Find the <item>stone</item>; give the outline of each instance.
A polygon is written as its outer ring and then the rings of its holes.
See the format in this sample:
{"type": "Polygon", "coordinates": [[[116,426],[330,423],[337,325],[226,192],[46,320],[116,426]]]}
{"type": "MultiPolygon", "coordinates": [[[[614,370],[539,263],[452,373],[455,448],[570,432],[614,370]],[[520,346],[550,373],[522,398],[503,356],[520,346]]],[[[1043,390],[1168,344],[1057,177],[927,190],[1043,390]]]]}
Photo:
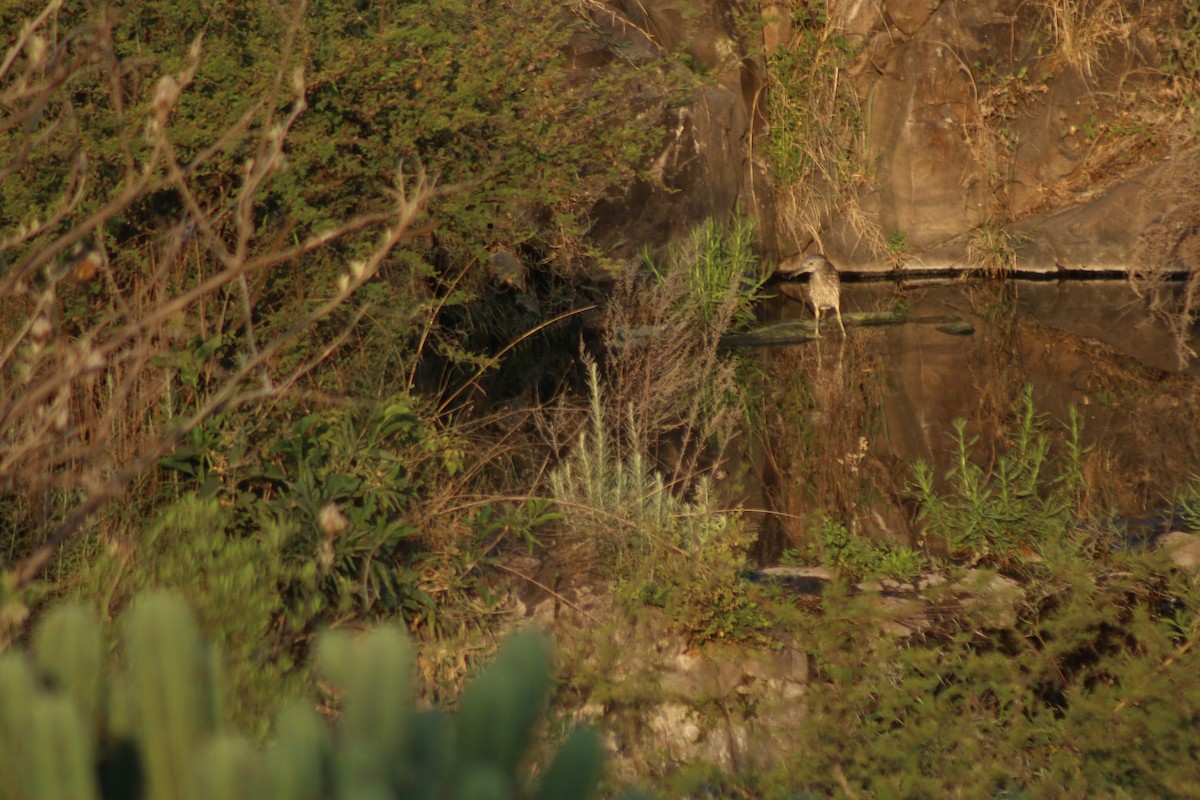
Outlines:
{"type": "MultiPolygon", "coordinates": [[[[965,4],[946,4],[923,27],[921,38],[895,45],[886,63],[879,65],[880,51],[872,52],[873,63],[881,66],[883,72],[866,80],[859,92],[869,94],[871,119],[864,158],[876,165],[877,174],[872,205],[878,226],[884,231],[903,231],[912,251],[933,250],[983,222],[986,204],[986,174],[967,134],[979,117],[972,79],[960,67],[967,43],[977,38],[977,29],[991,22],[990,15],[955,9],[965,4]]],[[[838,264],[867,265],[877,258],[862,246],[852,225],[837,232],[827,252],[838,264]]]]}
{"type": "Polygon", "coordinates": [[[648,727],[661,737],[661,741],[675,757],[680,757],[689,750],[689,746],[699,741],[702,733],[697,712],[687,705],[677,702],[658,703],[646,716],[645,721],[648,727]]]}
{"type": "Polygon", "coordinates": [[[878,602],[884,614],[880,629],[884,634],[898,638],[904,638],[930,630],[932,624],[925,601],[915,595],[908,597],[881,596],[878,602]]]}
{"type": "Polygon", "coordinates": [[[963,597],[962,601],[965,608],[982,610],[991,619],[983,621],[982,627],[993,630],[999,630],[1012,627],[1016,624],[1018,607],[1024,596],[1024,590],[1017,581],[989,570],[969,569],[951,586],[963,597]]]}
{"type": "Polygon", "coordinates": [[[1193,575],[1200,575],[1200,536],[1179,531],[1173,531],[1163,536],[1159,541],[1159,546],[1167,555],[1175,566],[1181,570],[1193,575]]]}
{"type": "Polygon", "coordinates": [[[717,700],[732,696],[743,679],[743,671],[737,659],[739,650],[708,646],[693,651],[685,652],[675,656],[663,673],[661,683],[664,694],[674,697],[683,697],[693,700],[717,700]]]}
{"type": "Polygon", "coordinates": [[[937,9],[940,4],[940,0],[888,0],[884,4],[885,14],[892,25],[907,36],[913,36],[937,9]]]}
{"type": "Polygon", "coordinates": [[[777,0],[765,0],[761,8],[763,45],[765,53],[769,55],[780,47],[788,44],[792,34],[791,10],[788,5],[777,0]]]}
{"type": "MultiPolygon", "coordinates": [[[[663,84],[647,79],[629,99],[629,107],[643,121],[632,124],[663,123],[667,133],[651,161],[650,176],[635,180],[622,191],[601,200],[592,208],[590,237],[611,259],[637,264],[643,247],[661,256],[669,245],[688,241],[693,230],[710,218],[727,221],[740,205],[751,214],[771,193],[764,169],[755,166],[745,148],[751,139],[752,107],[759,97],[762,66],[758,55],[747,51],[725,0],[630,2],[616,4],[630,24],[604,23],[603,14],[593,18],[612,27],[618,39],[637,40],[656,49],[658,66],[664,71],[685,69],[667,54],[685,53],[693,68],[709,71],[703,86],[681,107],[675,94],[663,84]]],[[[765,34],[780,40],[788,31],[782,18],[765,34]]],[[[595,68],[580,69],[577,81],[595,81],[595,68]]],[[[769,221],[759,227],[769,237],[769,221]]],[[[582,64],[601,64],[595,57],[582,64]]]]}
{"type": "Polygon", "coordinates": [[[848,35],[856,37],[866,37],[884,27],[884,18],[881,4],[876,0],[848,0],[833,5],[830,11],[848,35]]]}
{"type": "Polygon", "coordinates": [[[1015,228],[1018,239],[1018,264],[1052,264],[1067,268],[1099,268],[1125,270],[1132,266],[1199,269],[1200,264],[1188,242],[1196,238],[1194,221],[1200,210],[1200,203],[1191,192],[1200,188],[1200,150],[1193,150],[1134,173],[1127,179],[1075,206],[1025,220],[1015,228]]]}
{"type": "Polygon", "coordinates": [[[745,650],[741,656],[743,673],[748,677],[765,683],[769,687],[788,687],[807,684],[810,676],[808,655],[794,643],[786,643],[777,651],[755,650],[745,650]]]}
{"type": "Polygon", "coordinates": [[[1200,235],[1188,221],[1196,219],[1196,166],[1184,153],[1180,168],[1128,157],[1140,128],[1171,130],[1158,100],[1169,72],[1157,68],[1168,55],[1154,36],[1134,31],[1114,39],[1090,61],[1073,65],[1044,57],[1046,19],[1034,5],[1009,0],[954,4],[931,0],[889,0],[868,5],[878,8],[884,20],[874,18],[864,2],[841,3],[835,12],[847,35],[865,37],[868,43],[851,73],[868,122],[859,158],[872,166],[874,180],[860,189],[856,202],[861,215],[827,214],[816,237],[846,272],[889,270],[895,266],[880,250],[880,241],[894,231],[905,234],[905,263],[920,269],[956,268],[989,255],[972,253],[971,242],[986,221],[1011,220],[1003,232],[1015,250],[1020,269],[1049,272],[1059,269],[1125,269],[1169,262],[1174,269],[1200,269],[1200,235]],[[1110,123],[1115,131],[1136,131],[1101,137],[1110,123]],[[1177,179],[1163,179],[1158,167],[1177,179]]]}

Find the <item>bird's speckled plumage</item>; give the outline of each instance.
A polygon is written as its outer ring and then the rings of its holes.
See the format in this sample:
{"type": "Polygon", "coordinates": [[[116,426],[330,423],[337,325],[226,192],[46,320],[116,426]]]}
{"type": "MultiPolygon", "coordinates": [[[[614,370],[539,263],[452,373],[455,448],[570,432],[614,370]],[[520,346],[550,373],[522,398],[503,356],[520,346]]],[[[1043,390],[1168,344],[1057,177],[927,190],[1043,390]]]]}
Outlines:
{"type": "Polygon", "coordinates": [[[816,320],[816,329],[818,338],[821,311],[831,309],[835,312],[841,333],[845,336],[845,330],[840,311],[840,277],[835,267],[826,257],[820,254],[812,254],[800,260],[795,258],[784,261],[779,268],[780,274],[793,275],[810,273],[808,291],[810,303],[813,307],[816,320]]]}

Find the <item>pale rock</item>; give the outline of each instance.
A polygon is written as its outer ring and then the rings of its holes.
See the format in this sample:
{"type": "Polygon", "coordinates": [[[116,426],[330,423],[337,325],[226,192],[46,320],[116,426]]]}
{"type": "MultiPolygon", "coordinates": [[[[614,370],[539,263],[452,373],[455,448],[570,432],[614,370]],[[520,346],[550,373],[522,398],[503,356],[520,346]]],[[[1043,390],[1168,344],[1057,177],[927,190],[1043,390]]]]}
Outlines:
{"type": "Polygon", "coordinates": [[[1178,531],[1174,531],[1167,534],[1160,539],[1159,546],[1167,555],[1175,566],[1181,570],[1194,575],[1200,574],[1200,536],[1178,531]]]}

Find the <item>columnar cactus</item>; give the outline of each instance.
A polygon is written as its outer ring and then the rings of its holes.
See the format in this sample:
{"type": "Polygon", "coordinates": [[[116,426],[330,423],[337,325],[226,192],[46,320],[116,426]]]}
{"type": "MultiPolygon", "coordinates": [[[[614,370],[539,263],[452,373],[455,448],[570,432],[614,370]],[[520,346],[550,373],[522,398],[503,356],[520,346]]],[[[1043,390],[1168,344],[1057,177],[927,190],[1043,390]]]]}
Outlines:
{"type": "Polygon", "coordinates": [[[33,658],[17,651],[0,656],[0,797],[18,800],[109,800],[140,797],[149,800],[339,800],[343,798],[479,798],[483,800],[585,798],[596,788],[602,769],[601,747],[594,735],[580,730],[570,736],[536,786],[521,773],[521,763],[548,698],[551,661],[545,640],[531,635],[514,638],[467,692],[457,716],[438,711],[416,713],[411,689],[412,647],[402,632],[384,626],[358,638],[340,632],[324,635],[318,645],[318,665],[344,694],[342,719],[332,726],[306,706],[291,706],[278,717],[276,742],[263,751],[222,729],[216,663],[183,602],[172,594],[152,593],[139,598],[124,619],[123,671],[107,682],[97,623],[79,606],[63,606],[46,616],[33,639],[33,658]]]}

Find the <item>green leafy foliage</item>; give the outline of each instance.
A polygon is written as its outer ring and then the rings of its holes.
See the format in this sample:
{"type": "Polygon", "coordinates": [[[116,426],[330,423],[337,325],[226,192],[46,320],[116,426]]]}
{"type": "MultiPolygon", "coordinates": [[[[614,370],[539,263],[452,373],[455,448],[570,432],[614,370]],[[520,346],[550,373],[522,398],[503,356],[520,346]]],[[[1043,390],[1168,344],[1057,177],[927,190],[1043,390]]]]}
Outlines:
{"type": "Polygon", "coordinates": [[[373,610],[419,614],[428,600],[416,590],[406,564],[418,532],[411,521],[410,512],[429,476],[421,474],[428,460],[440,460],[434,472],[452,475],[458,468],[460,453],[421,420],[411,400],[400,396],[362,413],[338,408],[310,414],[294,422],[288,434],[275,440],[261,477],[272,485],[265,504],[273,518],[293,521],[299,528],[287,547],[299,560],[315,559],[322,593],[340,614],[355,606],[361,613],[373,610]]]}
{"type": "Polygon", "coordinates": [[[541,3],[513,0],[496,5],[447,0],[428,3],[359,8],[325,4],[312,9],[304,32],[311,46],[311,114],[298,133],[292,186],[313,220],[344,218],[357,197],[370,196],[373,182],[399,162],[422,162],[443,184],[470,185],[473,190],[444,196],[431,212],[444,223],[438,239],[462,255],[479,254],[492,243],[520,246],[539,233],[522,220],[537,207],[551,215],[543,234],[579,232],[574,218],[588,198],[630,174],[642,148],[652,140],[647,129],[622,126],[613,116],[624,77],[573,81],[564,62],[565,43],[587,23],[565,8],[553,14],[541,3]]]}
{"type": "MultiPolygon", "coordinates": [[[[415,4],[288,4],[266,7],[149,1],[118,10],[22,0],[0,8],[0,27],[22,34],[0,71],[0,146],[0,333],[5,351],[28,355],[33,321],[54,319],[41,358],[6,359],[0,379],[0,417],[17,421],[41,390],[63,401],[65,429],[104,460],[19,424],[33,446],[5,437],[0,512],[9,564],[16,567],[95,492],[100,510],[57,541],[53,575],[66,587],[26,587],[27,576],[4,573],[0,637],[19,636],[40,594],[63,590],[115,613],[146,586],[176,586],[197,609],[205,632],[225,644],[235,719],[260,736],[268,714],[308,678],[300,662],[314,627],[333,618],[400,614],[411,627],[438,633],[455,612],[438,604],[474,590],[486,546],[512,531],[529,533],[554,515],[545,502],[434,505],[464,479],[464,445],[444,427],[460,381],[496,368],[517,338],[542,321],[535,301],[513,313],[513,288],[488,271],[489,256],[503,248],[538,276],[548,315],[578,304],[565,275],[586,257],[584,210],[633,174],[660,132],[645,115],[628,114],[628,92],[655,67],[579,68],[568,60],[572,38],[599,35],[584,8],[517,0],[496,4],[444,0],[415,4]],[[67,460],[23,472],[8,456],[29,451],[67,460]],[[75,253],[90,249],[100,260],[89,277],[76,275],[75,253]],[[29,477],[58,487],[25,493],[29,477]],[[31,375],[48,383],[22,391],[31,375]]],[[[462,613],[480,628],[498,601],[494,593],[462,613]]]]}
{"type": "Polygon", "coordinates": [[[696,319],[698,324],[723,331],[747,326],[755,321],[755,305],[763,299],[762,288],[766,281],[765,271],[760,269],[758,258],[754,251],[754,233],[753,220],[739,214],[727,226],[710,219],[693,231],[689,247],[671,247],[666,263],[660,265],[647,255],[643,260],[659,284],[666,281],[669,272],[678,270],[687,274],[687,290],[682,299],[680,313],[696,319]]]}
{"type": "Polygon", "coordinates": [[[1200,57],[1198,47],[1200,43],[1200,3],[1195,0],[1186,0],[1182,4],[1182,23],[1173,28],[1177,45],[1171,53],[1171,67],[1193,80],[1200,78],[1200,57]]]}
{"type": "MultiPolygon", "coordinates": [[[[419,574],[436,561],[438,572],[470,571],[474,565],[466,554],[460,559],[432,550],[430,539],[417,525],[423,504],[463,471],[464,441],[431,422],[428,406],[406,392],[398,392],[376,401],[297,414],[283,432],[269,421],[249,429],[231,429],[241,419],[233,414],[216,417],[158,463],[174,475],[180,493],[218,499],[231,509],[230,536],[254,536],[265,526],[288,531],[273,550],[292,576],[281,583],[288,604],[308,609],[300,618],[310,621],[314,614],[403,615],[413,627],[436,628],[442,619],[436,601],[421,588],[419,574]]],[[[498,526],[506,530],[536,526],[543,509],[526,505],[502,511],[499,521],[486,516],[500,509],[488,509],[476,522],[481,537],[498,526]]],[[[464,542],[455,548],[469,554],[474,543],[464,542]]]]}
{"type": "Polygon", "coordinates": [[[144,797],[150,800],[217,800],[250,797],[293,799],[391,797],[586,798],[595,792],[602,770],[602,749],[596,736],[582,729],[570,734],[539,780],[532,780],[525,760],[544,712],[552,666],[547,642],[535,635],[513,637],[467,692],[456,716],[436,710],[417,712],[411,692],[412,650],[405,636],[386,626],[356,637],[343,633],[325,635],[318,646],[320,667],[337,691],[341,722],[331,726],[306,705],[292,705],[279,716],[277,741],[263,751],[220,725],[221,691],[211,648],[203,640],[185,604],[176,594],[150,593],[136,598],[124,621],[123,667],[111,681],[99,664],[89,687],[54,679],[77,668],[62,660],[93,659],[99,648],[98,628],[78,606],[62,606],[51,613],[38,631],[35,659],[15,650],[0,658],[0,794],[13,800],[81,800],[144,797]]]}
{"type": "Polygon", "coordinates": [[[1193,727],[1200,714],[1200,665],[1196,653],[1200,600],[1194,583],[1186,576],[1166,570],[1154,559],[1138,554],[1097,575],[1093,566],[1078,565],[1070,578],[1029,586],[1032,602],[1022,610],[1014,627],[997,634],[994,619],[983,608],[965,609],[920,638],[900,639],[886,633],[887,613],[868,599],[831,590],[823,602],[824,613],[804,629],[818,682],[807,696],[805,719],[790,747],[795,757],[769,775],[752,778],[752,792],[769,797],[829,796],[842,792],[862,796],[927,797],[955,794],[983,797],[1013,796],[1134,797],[1193,796],[1198,777],[1193,727]]]}
{"type": "MultiPolygon", "coordinates": [[[[205,633],[221,642],[229,694],[226,707],[240,725],[260,735],[273,711],[301,690],[305,676],[296,657],[309,628],[328,604],[317,588],[317,567],[312,561],[287,558],[285,549],[296,534],[296,525],[261,518],[249,528],[236,522],[233,510],[212,499],[203,500],[189,494],[161,511],[134,548],[112,548],[97,554],[83,570],[72,594],[80,601],[97,602],[107,612],[117,613],[141,590],[170,586],[194,608],[205,633]]],[[[73,616],[54,616],[56,626],[73,616]]]]}
{"type": "Polygon", "coordinates": [[[1176,494],[1175,504],[1188,527],[1194,529],[1200,529],[1200,476],[1192,476],[1187,486],[1176,494]]]}
{"type": "MultiPolygon", "coordinates": [[[[573,220],[586,203],[615,182],[629,177],[654,134],[647,125],[624,126],[616,118],[622,89],[637,69],[630,63],[620,76],[573,80],[564,55],[568,38],[588,25],[585,17],[524,0],[494,5],[448,0],[402,6],[315,4],[302,12],[286,68],[304,67],[308,110],[289,137],[289,168],[270,187],[263,212],[264,224],[294,227],[301,235],[337,224],[375,205],[392,181],[397,164],[424,164],[445,185],[472,186],[472,191],[444,195],[431,213],[444,223],[442,240],[466,256],[496,241],[518,246],[532,237],[580,230],[573,220]],[[541,232],[528,218],[536,208],[552,215],[541,232]]],[[[78,28],[72,46],[82,56],[111,36],[129,100],[110,95],[101,66],[81,65],[68,74],[78,123],[38,150],[34,182],[8,176],[1,208],[21,211],[0,217],[21,220],[61,193],[68,169],[46,167],[69,164],[73,151],[85,151],[97,177],[79,211],[87,214],[123,176],[124,147],[146,147],[113,135],[124,124],[136,130],[152,112],[153,84],[163,72],[180,69],[197,34],[203,31],[202,60],[172,122],[172,140],[184,163],[216,141],[270,89],[296,7],[274,9],[149,1],[108,19],[70,6],[57,19],[63,30],[78,28]]],[[[203,164],[198,183],[216,192],[250,153],[252,140],[241,135],[203,164]]],[[[17,2],[0,11],[0,25],[15,31],[41,10],[41,2],[17,2]]],[[[147,211],[172,212],[180,207],[180,198],[161,197],[132,208],[127,220],[137,226],[147,211]]],[[[68,101],[54,101],[52,111],[64,111],[68,101]]]]}
{"type": "MultiPolygon", "coordinates": [[[[718,518],[724,523],[712,531],[711,535],[659,569],[640,591],[642,595],[652,590],[660,599],[675,630],[696,642],[713,641],[738,642],[758,646],[770,646],[776,621],[744,577],[747,561],[746,554],[754,543],[754,538],[738,514],[726,512],[718,518]]],[[[698,513],[712,513],[705,508],[711,503],[706,487],[701,487],[698,494],[698,513]]]]}
{"type": "Polygon", "coordinates": [[[888,577],[900,580],[912,580],[928,568],[928,560],[920,553],[906,547],[882,542],[876,542],[852,533],[843,525],[825,516],[818,529],[818,534],[803,553],[794,550],[786,551],[782,559],[784,564],[816,563],[836,570],[849,578],[876,577],[888,577]]]}
{"type": "Polygon", "coordinates": [[[885,249],[888,254],[893,257],[903,257],[909,248],[908,236],[905,231],[898,229],[893,229],[889,231],[885,249]]]}
{"type": "Polygon", "coordinates": [[[947,476],[951,488],[946,494],[936,490],[930,468],[922,462],[914,463],[914,488],[922,500],[921,515],[929,534],[944,539],[954,554],[978,561],[1008,564],[1021,560],[1022,554],[1036,552],[1047,556],[1066,546],[1078,512],[1076,500],[1084,485],[1078,465],[1084,449],[1078,417],[1073,415],[1067,438],[1067,456],[1056,471],[1050,457],[1052,440],[1045,430],[1044,416],[1035,412],[1031,385],[1026,387],[1015,409],[1016,421],[1007,448],[989,471],[972,461],[972,451],[979,438],[967,435],[965,420],[954,421],[954,465],[947,476]]]}

